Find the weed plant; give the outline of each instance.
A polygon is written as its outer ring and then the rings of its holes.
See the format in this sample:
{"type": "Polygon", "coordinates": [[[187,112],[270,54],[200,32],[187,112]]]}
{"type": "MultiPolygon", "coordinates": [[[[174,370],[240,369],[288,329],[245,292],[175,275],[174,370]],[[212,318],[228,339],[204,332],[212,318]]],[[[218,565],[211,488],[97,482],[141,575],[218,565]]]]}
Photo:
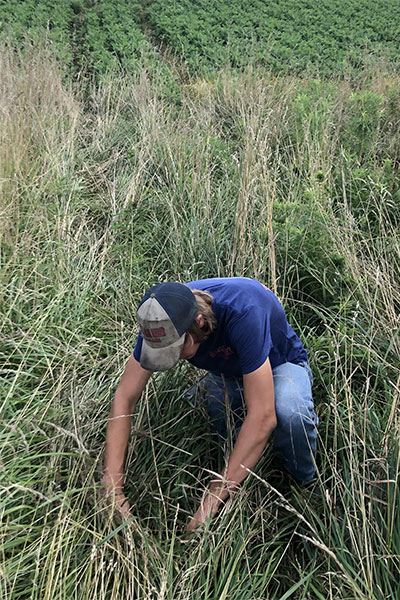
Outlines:
{"type": "Polygon", "coordinates": [[[400,507],[398,487],[400,470],[399,349],[399,78],[371,71],[356,82],[277,78],[265,71],[223,72],[212,82],[195,77],[180,86],[181,103],[169,101],[147,74],[145,63],[133,76],[115,76],[92,85],[89,91],[68,84],[49,55],[26,52],[23,58],[2,47],[0,68],[1,296],[1,597],[8,600],[165,599],[284,600],[288,599],[383,600],[400,597],[400,507]],[[103,502],[99,483],[107,417],[114,390],[137,337],[135,308],[145,289],[153,282],[223,276],[255,276],[276,291],[309,352],[315,377],[314,396],[320,420],[317,495],[291,487],[276,467],[269,447],[235,499],[212,521],[187,540],[182,532],[213,472],[220,469],[230,448],[214,444],[201,408],[188,405],[182,393],[200,374],[187,364],[154,377],[137,407],[127,459],[127,494],[132,506],[133,519],[122,523],[103,502]]]}

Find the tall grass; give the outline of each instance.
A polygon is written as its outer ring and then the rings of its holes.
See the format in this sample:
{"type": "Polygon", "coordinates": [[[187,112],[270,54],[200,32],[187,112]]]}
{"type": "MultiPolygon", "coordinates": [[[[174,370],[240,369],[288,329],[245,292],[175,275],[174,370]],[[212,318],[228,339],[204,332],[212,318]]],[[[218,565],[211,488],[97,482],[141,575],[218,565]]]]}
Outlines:
{"type": "Polygon", "coordinates": [[[400,540],[398,479],[400,474],[398,323],[399,208],[398,139],[399,129],[398,80],[372,71],[356,84],[272,77],[266,72],[222,73],[212,81],[194,79],[181,85],[181,104],[168,99],[143,69],[136,77],[116,78],[93,86],[89,93],[66,83],[49,56],[28,53],[23,59],[5,48],[1,53],[0,155],[1,173],[1,393],[1,592],[4,599],[190,599],[383,599],[399,597],[400,540]],[[200,409],[187,404],[181,393],[199,374],[187,364],[154,378],[138,407],[127,459],[127,491],[132,507],[133,519],[123,523],[103,504],[99,482],[106,421],[113,392],[136,337],[135,307],[145,288],[159,280],[210,277],[221,275],[252,275],[274,287],[307,347],[315,375],[315,400],[321,423],[319,433],[318,482],[321,497],[289,488],[276,468],[269,448],[238,496],[213,521],[186,540],[182,528],[196,508],[208,479],[220,468],[229,449],[215,447],[200,409]]]}

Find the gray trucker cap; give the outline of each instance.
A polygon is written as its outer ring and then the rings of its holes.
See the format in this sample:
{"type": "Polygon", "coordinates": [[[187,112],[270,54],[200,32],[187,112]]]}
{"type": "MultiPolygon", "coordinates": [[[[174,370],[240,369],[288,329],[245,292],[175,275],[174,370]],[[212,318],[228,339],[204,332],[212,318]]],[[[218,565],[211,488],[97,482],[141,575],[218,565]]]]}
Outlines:
{"type": "Polygon", "coordinates": [[[140,363],[143,368],[152,371],[164,371],[174,366],[178,362],[184,344],[186,332],[193,322],[198,312],[196,299],[192,291],[186,285],[176,282],[166,282],[154,286],[148,290],[142,299],[137,311],[137,317],[143,339],[140,357],[140,363]]]}

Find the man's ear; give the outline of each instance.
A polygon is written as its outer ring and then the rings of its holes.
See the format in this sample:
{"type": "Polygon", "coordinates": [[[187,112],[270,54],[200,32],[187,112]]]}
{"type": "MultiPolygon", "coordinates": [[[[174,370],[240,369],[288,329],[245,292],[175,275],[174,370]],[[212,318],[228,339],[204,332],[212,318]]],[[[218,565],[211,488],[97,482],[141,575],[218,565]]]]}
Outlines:
{"type": "Polygon", "coordinates": [[[205,321],[204,317],[200,312],[196,317],[195,319],[200,328],[204,327],[205,323],[205,321]]]}

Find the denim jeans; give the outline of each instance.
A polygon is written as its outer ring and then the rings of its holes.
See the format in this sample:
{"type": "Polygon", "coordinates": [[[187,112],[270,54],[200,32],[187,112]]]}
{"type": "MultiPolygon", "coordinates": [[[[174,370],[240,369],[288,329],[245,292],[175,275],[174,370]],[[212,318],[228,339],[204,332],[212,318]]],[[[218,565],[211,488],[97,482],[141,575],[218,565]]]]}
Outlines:
{"type": "MultiPolygon", "coordinates": [[[[276,367],[272,370],[274,385],[274,393],[277,424],[274,434],[274,450],[283,461],[283,466],[298,482],[309,482],[315,476],[315,459],[318,418],[315,414],[311,391],[312,379],[311,369],[306,362],[299,365],[287,362],[276,367]]],[[[209,373],[187,392],[185,396],[205,400],[212,430],[226,439],[230,436],[234,439],[237,435],[245,417],[245,408],[242,378],[228,378],[209,373]]]]}

